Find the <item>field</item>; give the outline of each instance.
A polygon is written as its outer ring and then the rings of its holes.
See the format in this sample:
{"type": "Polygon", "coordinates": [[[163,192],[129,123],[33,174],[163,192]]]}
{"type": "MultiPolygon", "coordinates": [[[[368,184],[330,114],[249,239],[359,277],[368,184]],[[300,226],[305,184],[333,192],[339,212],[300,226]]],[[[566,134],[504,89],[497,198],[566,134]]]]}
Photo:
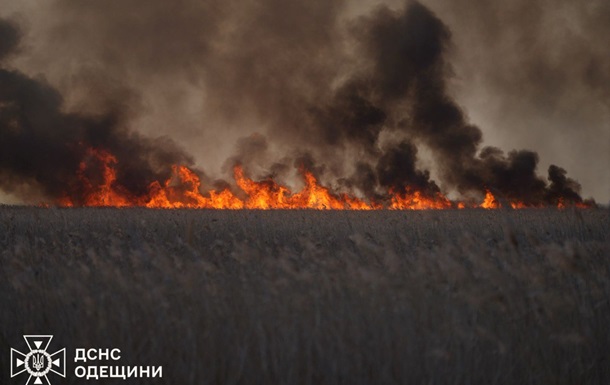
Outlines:
{"type": "Polygon", "coordinates": [[[0,384],[24,384],[27,377],[9,379],[9,349],[23,346],[22,334],[54,334],[54,346],[68,348],[68,378],[50,378],[52,384],[81,384],[85,381],[74,376],[74,347],[116,347],[122,350],[120,363],[108,362],[101,365],[163,365],[163,379],[98,381],[103,384],[485,384],[610,384],[610,211],[606,209],[447,210],[443,211],[387,212],[250,211],[28,208],[0,206],[0,384]]]}

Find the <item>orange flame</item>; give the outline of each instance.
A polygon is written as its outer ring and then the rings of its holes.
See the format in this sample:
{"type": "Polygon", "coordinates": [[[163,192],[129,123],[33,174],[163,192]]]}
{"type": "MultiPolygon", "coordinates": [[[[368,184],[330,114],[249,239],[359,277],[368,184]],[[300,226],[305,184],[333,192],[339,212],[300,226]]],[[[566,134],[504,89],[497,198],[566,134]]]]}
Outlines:
{"type": "Polygon", "coordinates": [[[443,195],[438,192],[434,198],[424,197],[420,191],[411,192],[408,190],[403,194],[391,192],[391,202],[389,208],[395,210],[414,210],[437,209],[447,209],[453,207],[452,203],[443,195]]]}
{"type": "Polygon", "coordinates": [[[511,201],[510,204],[513,209],[521,209],[529,207],[523,202],[517,201],[511,201]]]}
{"type": "MultiPolygon", "coordinates": [[[[320,184],[314,174],[303,168],[300,171],[305,183],[301,190],[293,193],[289,188],[280,184],[269,178],[259,181],[254,181],[246,176],[241,166],[234,167],[234,180],[241,191],[238,196],[228,188],[202,193],[201,179],[194,171],[183,165],[172,165],[171,175],[165,182],[155,181],[150,184],[146,193],[140,196],[132,196],[129,191],[117,182],[117,158],[107,151],[98,149],[88,149],[85,158],[80,164],[76,172],[79,185],[73,194],[80,197],[76,202],[67,196],[57,200],[56,205],[67,207],[78,206],[104,206],[121,207],[136,206],[152,208],[258,209],[374,210],[386,208],[394,210],[416,210],[479,207],[486,209],[496,209],[503,206],[488,189],[482,203],[478,206],[471,203],[451,201],[441,193],[429,194],[407,188],[402,192],[390,190],[387,203],[370,202],[344,193],[340,194],[334,193],[328,188],[320,184]]],[[[515,209],[534,207],[519,201],[511,201],[506,204],[515,209]]],[[[563,208],[567,206],[560,198],[556,207],[563,208]]],[[[574,207],[591,207],[586,203],[575,203],[574,207]]]]}
{"type": "Polygon", "coordinates": [[[77,176],[84,190],[85,206],[103,206],[124,207],[133,205],[133,200],[128,198],[127,194],[121,193],[115,184],[116,180],[116,173],[115,166],[118,162],[115,156],[104,150],[88,149],[87,154],[87,159],[80,162],[77,176]],[[92,165],[96,165],[102,168],[102,181],[95,186],[86,175],[88,170],[92,165]]]}
{"type": "Polygon", "coordinates": [[[226,189],[220,192],[212,191],[208,197],[204,196],[200,191],[201,183],[199,177],[191,170],[185,166],[172,166],[172,177],[165,182],[164,186],[157,182],[153,182],[150,187],[150,198],[145,206],[151,208],[203,208],[226,209],[239,209],[244,207],[242,201],[226,189]]]}
{"type": "Polygon", "coordinates": [[[373,208],[371,205],[357,198],[349,196],[346,194],[336,195],[330,192],[328,188],[320,185],[314,175],[310,172],[306,170],[301,170],[305,181],[305,187],[299,192],[293,194],[287,187],[278,184],[272,180],[268,179],[258,182],[252,180],[246,177],[241,166],[234,167],[234,177],[238,187],[246,193],[245,208],[254,209],[300,209],[304,208],[315,209],[336,209],[369,210],[373,208]]]}
{"type": "Polygon", "coordinates": [[[481,203],[480,207],[486,209],[496,209],[501,207],[500,203],[498,202],[492,193],[488,190],[486,190],[486,194],[483,203],[481,203]]]}

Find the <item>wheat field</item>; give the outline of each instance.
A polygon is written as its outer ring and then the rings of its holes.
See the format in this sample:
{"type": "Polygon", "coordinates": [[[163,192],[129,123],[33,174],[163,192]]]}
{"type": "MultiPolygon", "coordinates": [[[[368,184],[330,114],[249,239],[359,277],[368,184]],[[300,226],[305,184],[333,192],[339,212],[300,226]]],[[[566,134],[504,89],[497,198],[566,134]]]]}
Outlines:
{"type": "Polygon", "coordinates": [[[9,379],[9,349],[22,342],[22,334],[54,334],[54,342],[68,349],[68,377],[52,379],[53,384],[83,384],[74,374],[74,349],[80,347],[116,347],[122,350],[120,365],[163,365],[163,379],[103,380],[103,384],[512,384],[610,384],[610,211],[606,209],[568,210],[542,209],[510,210],[379,211],[374,212],[161,210],[97,208],[67,209],[0,206],[0,383],[23,383],[25,378],[9,379]]]}

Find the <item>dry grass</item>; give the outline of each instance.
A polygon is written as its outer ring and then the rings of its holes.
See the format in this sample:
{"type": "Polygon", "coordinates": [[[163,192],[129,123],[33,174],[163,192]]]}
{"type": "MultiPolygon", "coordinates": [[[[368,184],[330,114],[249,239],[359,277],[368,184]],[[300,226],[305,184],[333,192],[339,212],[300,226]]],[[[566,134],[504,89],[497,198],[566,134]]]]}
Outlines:
{"type": "MultiPolygon", "coordinates": [[[[21,334],[53,333],[57,343],[68,347],[69,374],[73,374],[73,347],[120,347],[124,353],[120,365],[164,365],[164,379],[144,383],[189,384],[605,384],[610,382],[610,221],[609,210],[564,210],[401,212],[353,212],[165,211],[134,209],[45,209],[5,207],[0,209],[0,383],[8,383],[8,347],[21,344],[21,334]]],[[[83,383],[71,375],[62,384],[83,383]]]]}

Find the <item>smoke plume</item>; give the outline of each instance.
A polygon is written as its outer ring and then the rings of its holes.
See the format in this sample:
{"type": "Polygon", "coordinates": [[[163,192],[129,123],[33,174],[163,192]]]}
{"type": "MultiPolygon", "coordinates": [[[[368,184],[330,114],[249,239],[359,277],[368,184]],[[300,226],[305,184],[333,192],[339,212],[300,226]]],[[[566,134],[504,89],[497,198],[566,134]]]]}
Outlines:
{"type": "MultiPolygon", "coordinates": [[[[98,116],[86,116],[62,112],[62,97],[58,92],[42,81],[29,78],[18,72],[0,69],[0,188],[9,192],[18,187],[25,198],[39,196],[55,199],[70,198],[78,204],[88,189],[78,181],[78,172],[85,164],[89,180],[100,183],[103,179],[100,160],[91,150],[100,148],[110,152],[121,161],[116,183],[130,195],[136,196],[143,193],[146,186],[169,175],[170,166],[176,163],[191,164],[190,158],[181,152],[173,142],[167,138],[149,139],[128,130],[120,110],[98,116]]],[[[0,52],[6,55],[16,46],[18,33],[14,26],[0,20],[0,52]]]]}
{"type": "MultiPolygon", "coordinates": [[[[172,164],[191,166],[209,152],[229,169],[240,164],[253,177],[291,181],[291,169],[305,168],[337,192],[346,192],[378,202],[389,200],[389,194],[415,190],[430,198],[451,191],[463,197],[483,197],[488,190],[503,199],[519,201],[531,206],[582,203],[579,183],[567,177],[565,169],[551,164],[547,179],[538,175],[539,154],[531,150],[513,150],[506,154],[496,147],[483,147],[483,132],[470,121],[449,90],[454,71],[451,63],[452,33],[437,15],[419,2],[408,2],[397,8],[381,5],[360,15],[350,15],[346,1],[289,2],[274,0],[238,2],[228,1],[136,1],[78,2],[60,0],[48,3],[46,11],[58,19],[21,34],[13,23],[0,22],[0,107],[0,188],[8,192],[18,189],[25,199],[44,197],[57,200],[67,196],[76,203],[90,186],[83,186],[79,175],[86,172],[88,183],[104,182],[105,151],[113,156],[117,172],[115,186],[129,196],[144,196],[151,183],[169,179],[172,164]],[[155,130],[168,134],[171,130],[155,129],[156,105],[179,125],[186,123],[175,115],[191,104],[195,94],[201,105],[189,129],[178,129],[172,137],[154,135],[155,130]],[[52,39],[55,49],[33,48],[28,61],[15,54],[20,35],[40,37],[42,45],[52,39]],[[48,62],[47,80],[30,75],[40,69],[37,63],[48,62]],[[184,137],[205,139],[209,146],[195,149],[184,137]],[[183,143],[195,156],[190,156],[175,143],[183,143]],[[58,60],[53,50],[66,53],[58,60]],[[431,160],[420,157],[429,153],[431,160]]],[[[207,164],[198,165],[209,172],[207,164]]]]}

